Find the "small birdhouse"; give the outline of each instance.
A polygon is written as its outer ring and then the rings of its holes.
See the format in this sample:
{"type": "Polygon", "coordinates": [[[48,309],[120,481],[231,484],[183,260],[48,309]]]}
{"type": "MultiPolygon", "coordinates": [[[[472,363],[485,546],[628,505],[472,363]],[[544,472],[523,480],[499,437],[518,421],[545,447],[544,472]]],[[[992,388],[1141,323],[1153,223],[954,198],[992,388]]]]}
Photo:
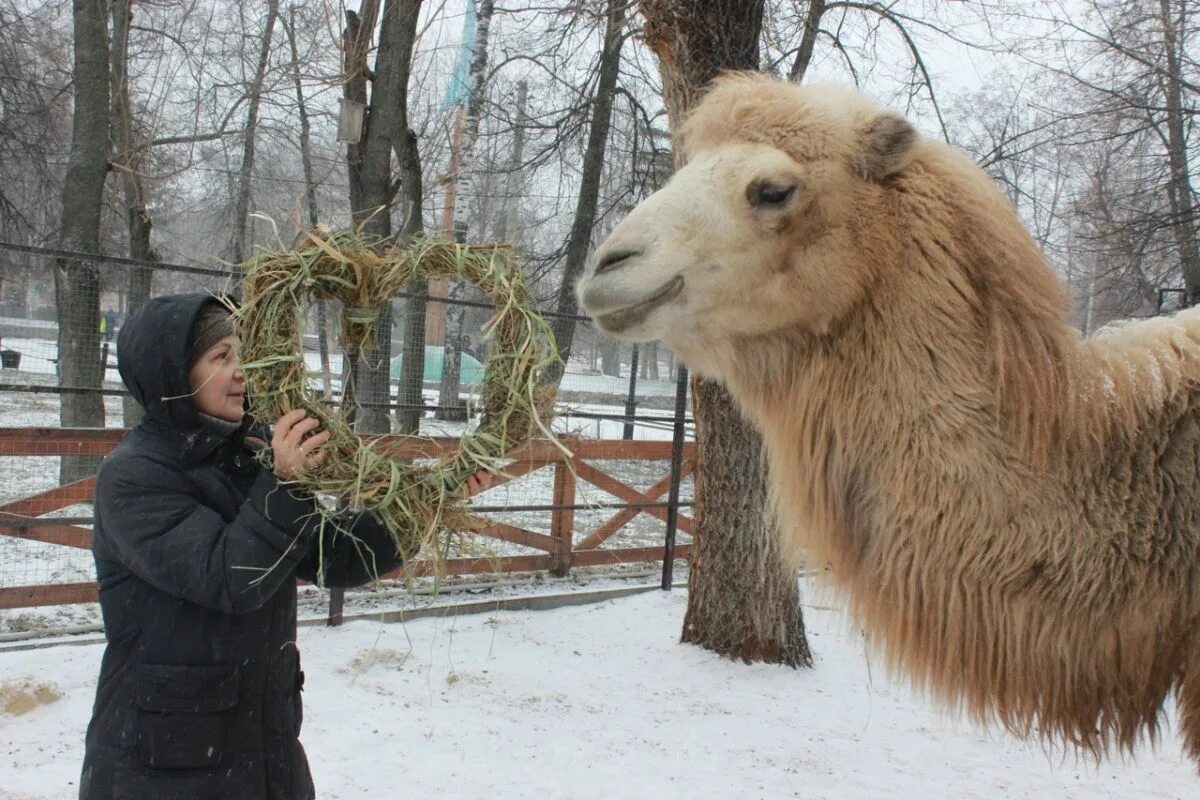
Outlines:
{"type": "Polygon", "coordinates": [[[340,101],[337,141],[343,143],[358,143],[361,139],[365,109],[365,105],[359,101],[344,97],[340,101]]]}

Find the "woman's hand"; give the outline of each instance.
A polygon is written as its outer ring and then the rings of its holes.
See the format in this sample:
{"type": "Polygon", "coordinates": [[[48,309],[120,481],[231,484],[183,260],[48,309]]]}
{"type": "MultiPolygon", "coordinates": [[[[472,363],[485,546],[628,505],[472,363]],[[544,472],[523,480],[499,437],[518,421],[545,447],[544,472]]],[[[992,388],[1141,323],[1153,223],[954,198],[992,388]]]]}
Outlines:
{"type": "Polygon", "coordinates": [[[301,468],[313,468],[320,464],[325,455],[317,449],[331,438],[328,430],[312,433],[320,424],[318,419],[309,417],[304,409],[295,409],[281,416],[274,426],[271,442],[272,455],[275,475],[284,480],[291,480],[301,468]]]}
{"type": "Polygon", "coordinates": [[[466,492],[468,498],[483,492],[491,488],[496,474],[486,469],[480,469],[467,478],[466,492]]]}

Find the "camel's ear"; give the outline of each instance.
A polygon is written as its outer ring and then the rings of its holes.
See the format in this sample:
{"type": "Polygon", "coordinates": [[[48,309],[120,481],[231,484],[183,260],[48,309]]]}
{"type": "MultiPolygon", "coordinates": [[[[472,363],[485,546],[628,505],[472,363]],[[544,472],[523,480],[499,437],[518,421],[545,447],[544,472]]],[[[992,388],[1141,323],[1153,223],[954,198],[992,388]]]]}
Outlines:
{"type": "Polygon", "coordinates": [[[917,136],[916,132],[904,117],[890,113],[884,113],[870,120],[862,134],[862,148],[855,165],[860,175],[866,180],[880,182],[908,165],[917,136]]]}

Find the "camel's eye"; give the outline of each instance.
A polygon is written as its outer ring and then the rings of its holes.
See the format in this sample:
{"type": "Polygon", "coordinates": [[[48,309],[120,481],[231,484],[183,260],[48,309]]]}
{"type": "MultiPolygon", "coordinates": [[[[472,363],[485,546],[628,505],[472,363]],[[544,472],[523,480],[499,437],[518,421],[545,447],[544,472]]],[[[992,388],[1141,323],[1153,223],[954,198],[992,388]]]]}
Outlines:
{"type": "Polygon", "coordinates": [[[793,182],[777,182],[764,180],[752,183],[747,189],[747,198],[755,208],[772,209],[781,208],[790,202],[796,193],[797,185],[793,182]]]}

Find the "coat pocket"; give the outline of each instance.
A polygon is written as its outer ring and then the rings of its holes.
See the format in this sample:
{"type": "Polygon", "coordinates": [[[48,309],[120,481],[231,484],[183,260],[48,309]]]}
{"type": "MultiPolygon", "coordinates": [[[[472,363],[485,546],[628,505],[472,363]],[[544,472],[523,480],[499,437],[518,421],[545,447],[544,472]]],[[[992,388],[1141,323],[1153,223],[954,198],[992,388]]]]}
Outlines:
{"type": "Polygon", "coordinates": [[[237,674],[233,666],[217,665],[188,666],[143,664],[139,667],[137,679],[137,699],[138,713],[137,752],[143,764],[154,769],[177,770],[209,768],[221,764],[227,748],[228,727],[238,700],[237,674]]]}
{"type": "Polygon", "coordinates": [[[301,692],[304,680],[304,674],[300,668],[299,653],[293,648],[284,648],[272,659],[264,715],[267,730],[273,734],[291,737],[298,737],[302,723],[302,707],[301,692]]]}

